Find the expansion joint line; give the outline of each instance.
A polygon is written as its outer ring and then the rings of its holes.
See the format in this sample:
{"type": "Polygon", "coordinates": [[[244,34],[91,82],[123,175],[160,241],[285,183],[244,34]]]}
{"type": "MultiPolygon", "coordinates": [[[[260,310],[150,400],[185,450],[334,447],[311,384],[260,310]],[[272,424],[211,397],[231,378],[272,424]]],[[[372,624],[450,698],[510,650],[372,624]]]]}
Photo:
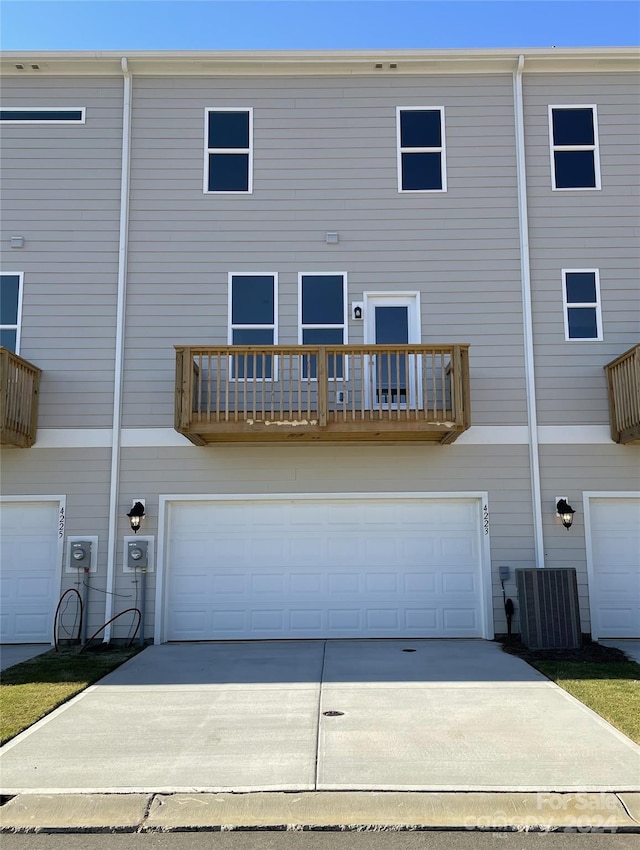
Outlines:
{"type": "Polygon", "coordinates": [[[325,639],[323,642],[323,651],[318,695],[317,712],[316,738],[315,745],[315,763],[314,790],[318,790],[319,755],[319,745],[322,702],[324,680],[324,676],[327,642],[325,639]]]}

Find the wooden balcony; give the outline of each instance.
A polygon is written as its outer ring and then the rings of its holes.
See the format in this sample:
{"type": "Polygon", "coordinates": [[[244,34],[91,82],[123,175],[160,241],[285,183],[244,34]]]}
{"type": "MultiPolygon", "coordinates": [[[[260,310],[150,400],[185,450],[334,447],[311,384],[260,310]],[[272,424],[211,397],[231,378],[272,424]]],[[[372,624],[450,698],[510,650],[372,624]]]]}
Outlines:
{"type": "Polygon", "coordinates": [[[1,432],[0,443],[24,448],[32,446],[36,440],[38,406],[38,394],[41,370],[32,364],[5,348],[0,346],[0,408],[1,432]]]}
{"type": "Polygon", "coordinates": [[[176,392],[175,429],[198,446],[217,442],[378,441],[427,441],[445,444],[453,442],[470,424],[468,344],[457,345],[333,346],[261,346],[176,347],[176,392]]]}
{"type": "Polygon", "coordinates": [[[640,442],[640,344],[638,344],[604,367],[607,376],[611,430],[612,439],[616,442],[625,444],[640,442]]]}

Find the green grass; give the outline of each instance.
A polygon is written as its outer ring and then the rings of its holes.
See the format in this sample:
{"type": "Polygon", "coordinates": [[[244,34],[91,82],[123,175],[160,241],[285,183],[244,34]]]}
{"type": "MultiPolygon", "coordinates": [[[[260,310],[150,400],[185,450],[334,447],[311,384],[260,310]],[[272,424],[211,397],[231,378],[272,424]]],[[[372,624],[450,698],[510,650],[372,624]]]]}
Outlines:
{"type": "Polygon", "coordinates": [[[640,745],[640,665],[632,661],[597,662],[574,661],[536,660],[530,662],[546,676],[586,705],[634,741],[640,745]]]}
{"type": "Polygon", "coordinates": [[[56,652],[52,650],[35,658],[13,666],[2,672],[0,687],[0,745],[4,743],[117,667],[138,652],[139,648],[109,648],[101,652],[89,651],[80,654],[77,646],[56,652]]]}

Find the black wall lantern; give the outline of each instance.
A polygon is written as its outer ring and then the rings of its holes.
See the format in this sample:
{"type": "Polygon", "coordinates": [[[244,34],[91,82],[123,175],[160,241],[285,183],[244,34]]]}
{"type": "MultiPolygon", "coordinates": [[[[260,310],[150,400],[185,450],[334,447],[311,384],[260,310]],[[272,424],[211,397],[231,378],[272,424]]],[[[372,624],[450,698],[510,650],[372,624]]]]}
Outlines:
{"type": "Polygon", "coordinates": [[[145,508],[141,501],[136,501],[131,509],[127,514],[130,520],[131,529],[136,534],[140,527],[141,520],[145,515],[145,508]]]}
{"type": "Polygon", "coordinates": [[[575,510],[568,503],[565,498],[559,498],[556,503],[556,510],[561,519],[563,526],[568,530],[572,526],[573,520],[573,515],[575,514],[575,510]]]}

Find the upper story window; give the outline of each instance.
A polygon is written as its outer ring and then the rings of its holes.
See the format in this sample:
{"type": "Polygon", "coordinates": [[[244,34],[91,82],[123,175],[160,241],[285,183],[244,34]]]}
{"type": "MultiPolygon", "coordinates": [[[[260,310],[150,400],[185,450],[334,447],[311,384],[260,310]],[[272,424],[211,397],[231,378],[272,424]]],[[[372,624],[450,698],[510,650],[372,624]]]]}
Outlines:
{"type": "Polygon", "coordinates": [[[15,107],[0,110],[0,122],[5,123],[32,124],[49,123],[85,123],[85,108],[49,108],[15,107]]]}
{"type": "Polygon", "coordinates": [[[251,108],[207,108],[205,112],[205,146],[206,150],[204,191],[211,193],[252,193],[253,127],[253,113],[251,108]]]}
{"type": "Polygon", "coordinates": [[[553,190],[574,189],[601,189],[597,123],[597,111],[595,105],[563,105],[561,106],[549,106],[549,114],[552,186],[553,190]]]}
{"type": "Polygon", "coordinates": [[[603,340],[599,279],[599,273],[597,269],[588,270],[563,270],[563,292],[565,335],[566,340],[603,340]]]}
{"type": "MultiPolygon", "coordinates": [[[[346,343],[346,300],[347,294],[346,273],[300,273],[299,278],[299,316],[300,322],[299,339],[302,345],[342,345],[346,343]]],[[[343,356],[329,356],[328,361],[329,378],[343,378],[343,356]]],[[[316,357],[303,357],[302,364],[303,378],[317,379],[317,368],[316,357]]]]}
{"type": "MultiPolygon", "coordinates": [[[[263,346],[274,345],[277,340],[277,274],[231,273],[229,277],[229,341],[230,345],[249,346],[263,346]]],[[[269,355],[234,356],[233,370],[236,378],[262,378],[271,379],[273,375],[273,358],[269,355]]]]}
{"type": "Polygon", "coordinates": [[[446,192],[445,134],[444,127],[444,108],[397,107],[397,129],[398,183],[400,192],[446,192]]]}
{"type": "Polygon", "coordinates": [[[0,345],[15,353],[19,353],[22,291],[22,273],[1,273],[0,278],[0,345]]]}

